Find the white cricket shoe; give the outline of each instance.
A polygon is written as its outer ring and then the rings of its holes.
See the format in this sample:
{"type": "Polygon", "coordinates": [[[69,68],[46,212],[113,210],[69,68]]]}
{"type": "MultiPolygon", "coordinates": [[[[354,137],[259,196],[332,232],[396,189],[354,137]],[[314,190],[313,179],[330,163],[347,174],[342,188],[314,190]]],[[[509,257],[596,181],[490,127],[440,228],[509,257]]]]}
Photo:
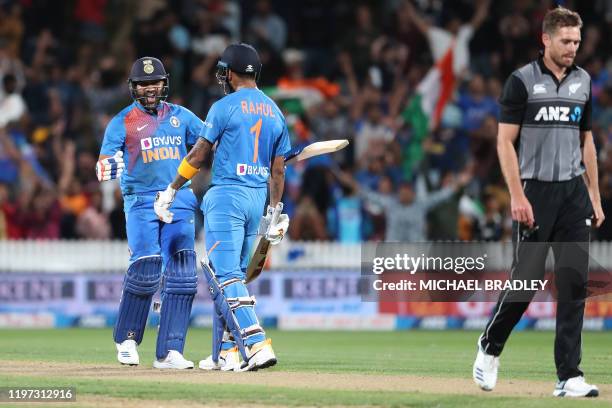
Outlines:
{"type": "Polygon", "coordinates": [[[266,340],[259,342],[247,347],[247,353],[249,357],[248,362],[243,362],[240,371],[254,371],[274,366],[277,362],[277,360],[271,345],[271,339],[266,339],[266,340]]]}
{"type": "Polygon", "coordinates": [[[120,363],[124,365],[129,365],[134,366],[139,364],[139,356],[137,350],[137,345],[134,339],[128,339],[119,344],[120,343],[116,343],[117,352],[117,358],[120,363]]]}
{"type": "Polygon", "coordinates": [[[473,378],[476,384],[484,391],[492,391],[496,384],[499,364],[499,357],[487,354],[483,351],[480,342],[480,337],[478,343],[478,352],[473,367],[473,378]]]}
{"type": "Polygon", "coordinates": [[[553,395],[559,397],[596,397],[600,394],[597,386],[586,383],[583,376],[578,376],[569,379],[565,381],[558,381],[554,390],[553,395]]]}
{"type": "Polygon", "coordinates": [[[161,360],[155,360],[153,363],[154,368],[163,369],[194,369],[194,363],[185,359],[181,353],[175,350],[169,350],[168,354],[165,359],[161,360]]]}
{"type": "Polygon", "coordinates": [[[212,355],[208,356],[205,360],[201,360],[199,363],[199,368],[203,370],[209,371],[213,370],[230,371],[239,371],[240,367],[240,357],[237,346],[233,348],[226,350],[221,350],[218,363],[213,361],[212,355]]]}

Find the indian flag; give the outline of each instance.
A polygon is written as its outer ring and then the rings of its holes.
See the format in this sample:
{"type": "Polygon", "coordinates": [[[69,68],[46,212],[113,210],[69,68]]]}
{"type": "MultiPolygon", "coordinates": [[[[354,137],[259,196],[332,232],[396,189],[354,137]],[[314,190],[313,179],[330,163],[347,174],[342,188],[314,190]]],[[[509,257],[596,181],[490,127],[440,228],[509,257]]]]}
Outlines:
{"type": "Polygon", "coordinates": [[[453,93],[455,82],[455,75],[453,71],[453,47],[449,47],[446,53],[430,70],[417,87],[415,96],[411,99],[407,107],[402,113],[404,120],[411,125],[413,130],[411,139],[404,151],[404,172],[406,177],[410,178],[414,169],[420,162],[424,155],[422,147],[422,143],[429,133],[437,128],[440,122],[443,110],[453,93]]]}

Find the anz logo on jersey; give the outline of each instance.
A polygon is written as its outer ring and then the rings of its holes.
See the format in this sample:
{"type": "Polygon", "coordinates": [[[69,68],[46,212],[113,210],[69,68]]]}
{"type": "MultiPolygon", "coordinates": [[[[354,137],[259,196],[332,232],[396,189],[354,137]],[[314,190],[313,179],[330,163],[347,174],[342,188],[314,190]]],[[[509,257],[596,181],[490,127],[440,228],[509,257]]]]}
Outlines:
{"type": "Polygon", "coordinates": [[[160,136],[158,137],[148,137],[140,140],[142,158],[144,163],[149,163],[153,161],[172,159],[180,160],[180,154],[178,146],[182,143],[182,136],[160,136]]]}
{"type": "Polygon", "coordinates": [[[257,175],[268,176],[269,172],[268,167],[262,166],[257,166],[249,165],[242,163],[237,163],[236,173],[240,176],[249,175],[257,175]]]}
{"type": "Polygon", "coordinates": [[[550,121],[561,122],[579,122],[582,116],[582,109],[578,106],[574,106],[573,112],[569,106],[542,106],[538,111],[534,119],[536,122],[543,121],[552,122],[550,121]]]}

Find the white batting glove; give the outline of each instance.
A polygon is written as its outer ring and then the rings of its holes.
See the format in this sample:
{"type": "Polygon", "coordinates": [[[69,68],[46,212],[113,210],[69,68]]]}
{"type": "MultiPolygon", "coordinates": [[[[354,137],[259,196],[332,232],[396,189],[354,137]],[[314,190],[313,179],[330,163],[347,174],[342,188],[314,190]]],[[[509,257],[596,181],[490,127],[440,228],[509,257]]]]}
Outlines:
{"type": "Polygon", "coordinates": [[[154,210],[156,214],[160,220],[166,223],[171,223],[173,219],[173,213],[168,210],[174,201],[177,190],[173,189],[169,184],[167,189],[163,191],[157,193],[156,198],[154,204],[154,210]]]}
{"type": "Polygon", "coordinates": [[[124,171],[125,165],[123,158],[123,151],[117,151],[114,156],[100,160],[96,164],[96,174],[99,181],[106,181],[119,178],[124,171]]]}
{"type": "Polygon", "coordinates": [[[258,234],[262,235],[273,245],[279,245],[288,229],[290,220],[287,214],[281,214],[278,218],[277,222],[273,224],[272,222],[272,218],[274,211],[274,207],[268,206],[266,216],[262,217],[258,230],[258,234]]]}

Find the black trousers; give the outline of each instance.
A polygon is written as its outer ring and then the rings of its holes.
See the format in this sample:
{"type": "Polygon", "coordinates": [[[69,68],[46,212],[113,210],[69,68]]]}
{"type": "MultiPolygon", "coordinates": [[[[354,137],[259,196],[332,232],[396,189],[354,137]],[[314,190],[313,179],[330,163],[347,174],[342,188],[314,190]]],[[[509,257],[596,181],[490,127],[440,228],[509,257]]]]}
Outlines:
{"type": "MultiPolygon", "coordinates": [[[[514,252],[510,279],[543,279],[545,263],[548,252],[552,248],[555,262],[554,279],[557,292],[557,303],[555,349],[555,362],[559,380],[565,380],[582,374],[579,368],[581,357],[581,336],[585,303],[589,257],[589,246],[591,222],[593,210],[584,179],[580,176],[566,182],[545,182],[534,180],[523,180],[524,191],[533,208],[535,221],[539,229],[530,232],[527,226],[513,222],[513,246],[514,252]]],[[[497,304],[481,338],[481,345],[487,354],[500,355],[511,332],[527,308],[536,292],[522,291],[506,291],[501,293],[497,304]]]]}

